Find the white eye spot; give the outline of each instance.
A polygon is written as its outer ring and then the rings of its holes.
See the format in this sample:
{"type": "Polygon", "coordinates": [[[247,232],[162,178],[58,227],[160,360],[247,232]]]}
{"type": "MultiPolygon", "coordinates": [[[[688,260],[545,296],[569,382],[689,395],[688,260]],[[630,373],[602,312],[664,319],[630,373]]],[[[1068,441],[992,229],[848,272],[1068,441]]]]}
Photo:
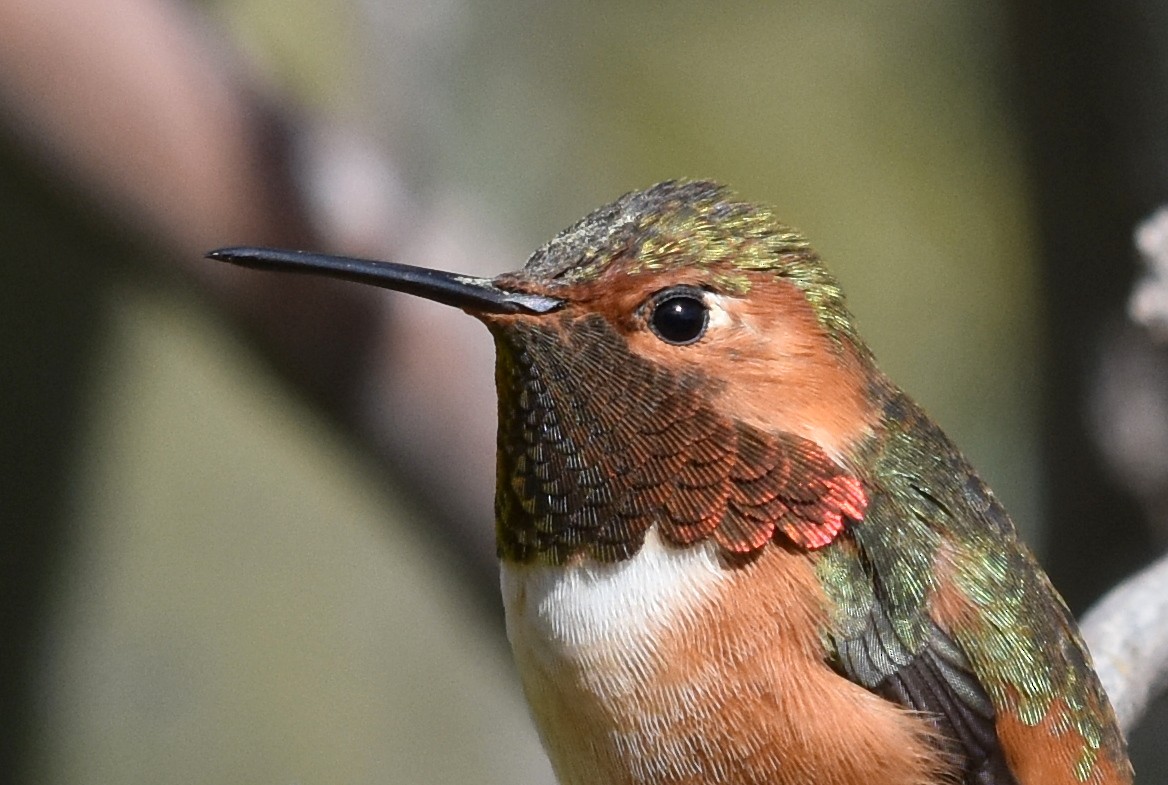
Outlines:
{"type": "Polygon", "coordinates": [[[728,327],[734,323],[735,319],[728,309],[730,299],[722,295],[707,292],[704,296],[704,300],[709,310],[708,327],[712,329],[719,329],[728,327]]]}

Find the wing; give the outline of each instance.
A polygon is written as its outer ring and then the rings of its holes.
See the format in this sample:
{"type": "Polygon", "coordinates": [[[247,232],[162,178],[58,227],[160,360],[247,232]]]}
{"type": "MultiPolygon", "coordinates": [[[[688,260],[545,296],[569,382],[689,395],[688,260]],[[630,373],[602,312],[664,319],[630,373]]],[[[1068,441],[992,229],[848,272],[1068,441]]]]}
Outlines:
{"type": "Polygon", "coordinates": [[[1016,785],[1016,780],[1009,769],[995,731],[995,711],[990,698],[977,679],[963,652],[947,634],[934,624],[925,645],[917,652],[910,652],[900,640],[879,603],[875,601],[870,608],[866,622],[849,637],[837,639],[834,665],[843,675],[887,699],[928,715],[938,732],[938,739],[963,777],[963,782],[972,785],[1016,785]]]}
{"type": "Polygon", "coordinates": [[[844,676],[889,700],[928,714],[968,785],[1002,785],[1017,783],[1131,783],[1131,774],[1120,732],[1068,612],[1018,537],[1007,514],[944,434],[903,393],[893,393],[884,406],[883,431],[855,456],[871,499],[863,518],[819,554],[817,568],[832,611],[827,634],[833,665],[844,676]]]}

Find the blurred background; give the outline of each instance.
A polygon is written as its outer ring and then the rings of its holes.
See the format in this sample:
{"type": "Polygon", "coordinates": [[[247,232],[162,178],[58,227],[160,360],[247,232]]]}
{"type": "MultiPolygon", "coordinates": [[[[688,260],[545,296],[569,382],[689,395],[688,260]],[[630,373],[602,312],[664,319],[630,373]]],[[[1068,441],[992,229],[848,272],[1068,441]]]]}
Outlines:
{"type": "MultiPolygon", "coordinates": [[[[515,268],[552,233],[623,192],[671,177],[717,178],[804,230],[843,281],[861,328],[887,370],[934,415],[993,485],[1076,612],[1164,549],[1168,522],[1164,352],[1124,318],[1137,269],[1131,233],[1168,193],[1168,9],[1161,3],[700,2],[469,0],[0,0],[0,605],[0,777],[17,783],[355,783],[551,783],[504,642],[491,537],[494,406],[491,345],[485,329],[454,310],[336,283],[251,274],[201,260],[205,250],[235,243],[310,247],[487,275],[515,268]]],[[[1145,783],[1168,778],[1168,712],[1162,700],[1132,737],[1133,759],[1145,783]]]]}

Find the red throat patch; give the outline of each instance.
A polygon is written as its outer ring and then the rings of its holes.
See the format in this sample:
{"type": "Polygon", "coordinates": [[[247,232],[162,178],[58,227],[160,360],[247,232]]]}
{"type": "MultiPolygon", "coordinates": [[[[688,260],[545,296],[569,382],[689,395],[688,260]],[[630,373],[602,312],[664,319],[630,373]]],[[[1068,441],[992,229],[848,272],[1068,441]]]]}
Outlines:
{"type": "Polygon", "coordinates": [[[868,502],[866,493],[858,479],[849,475],[839,475],[828,482],[828,489],[820,504],[819,521],[802,520],[794,523],[784,523],[781,528],[785,535],[798,545],[810,550],[821,548],[831,543],[842,530],[847,520],[861,521],[868,502]]]}
{"type": "Polygon", "coordinates": [[[849,521],[861,521],[869,500],[862,484],[815,441],[792,433],[771,431],[741,421],[715,408],[700,390],[701,381],[636,357],[600,316],[583,318],[561,332],[522,324],[512,326],[500,344],[500,452],[497,510],[500,555],[509,561],[563,564],[582,554],[606,563],[628,559],[639,550],[649,529],[656,527],[665,541],[682,547],[712,539],[728,556],[751,556],[780,536],[801,549],[817,549],[833,542],[849,521]],[[583,389],[576,381],[590,380],[583,389]]]}
{"type": "Polygon", "coordinates": [[[858,478],[846,472],[812,441],[788,434],[773,436],[749,430],[743,436],[736,469],[731,473],[732,484],[726,517],[713,535],[722,548],[733,553],[746,553],[754,550],[780,532],[795,545],[806,550],[814,550],[830,544],[841,533],[847,521],[860,522],[868,503],[867,494],[858,478]],[[753,536],[740,537],[743,529],[753,529],[753,536]],[[763,442],[761,452],[756,446],[758,441],[763,442]]]}

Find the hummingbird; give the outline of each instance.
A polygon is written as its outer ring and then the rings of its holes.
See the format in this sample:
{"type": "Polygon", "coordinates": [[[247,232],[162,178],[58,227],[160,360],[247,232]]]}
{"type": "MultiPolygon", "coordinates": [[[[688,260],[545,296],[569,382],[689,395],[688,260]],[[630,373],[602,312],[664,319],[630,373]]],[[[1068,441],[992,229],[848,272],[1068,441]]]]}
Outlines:
{"type": "Polygon", "coordinates": [[[1005,510],[944,432],[879,368],[856,328],[839,284],[801,234],[712,181],[669,181],[618,198],[555,236],[518,270],[487,279],[392,263],[263,248],[225,248],[208,256],[249,267],[321,274],[406,292],[465,310],[485,324],[495,340],[498,404],[496,533],[507,633],[531,711],[559,782],[565,785],[803,785],[1111,785],[1133,781],[1125,743],[1071,614],[1025,545],[1005,510]]]}

